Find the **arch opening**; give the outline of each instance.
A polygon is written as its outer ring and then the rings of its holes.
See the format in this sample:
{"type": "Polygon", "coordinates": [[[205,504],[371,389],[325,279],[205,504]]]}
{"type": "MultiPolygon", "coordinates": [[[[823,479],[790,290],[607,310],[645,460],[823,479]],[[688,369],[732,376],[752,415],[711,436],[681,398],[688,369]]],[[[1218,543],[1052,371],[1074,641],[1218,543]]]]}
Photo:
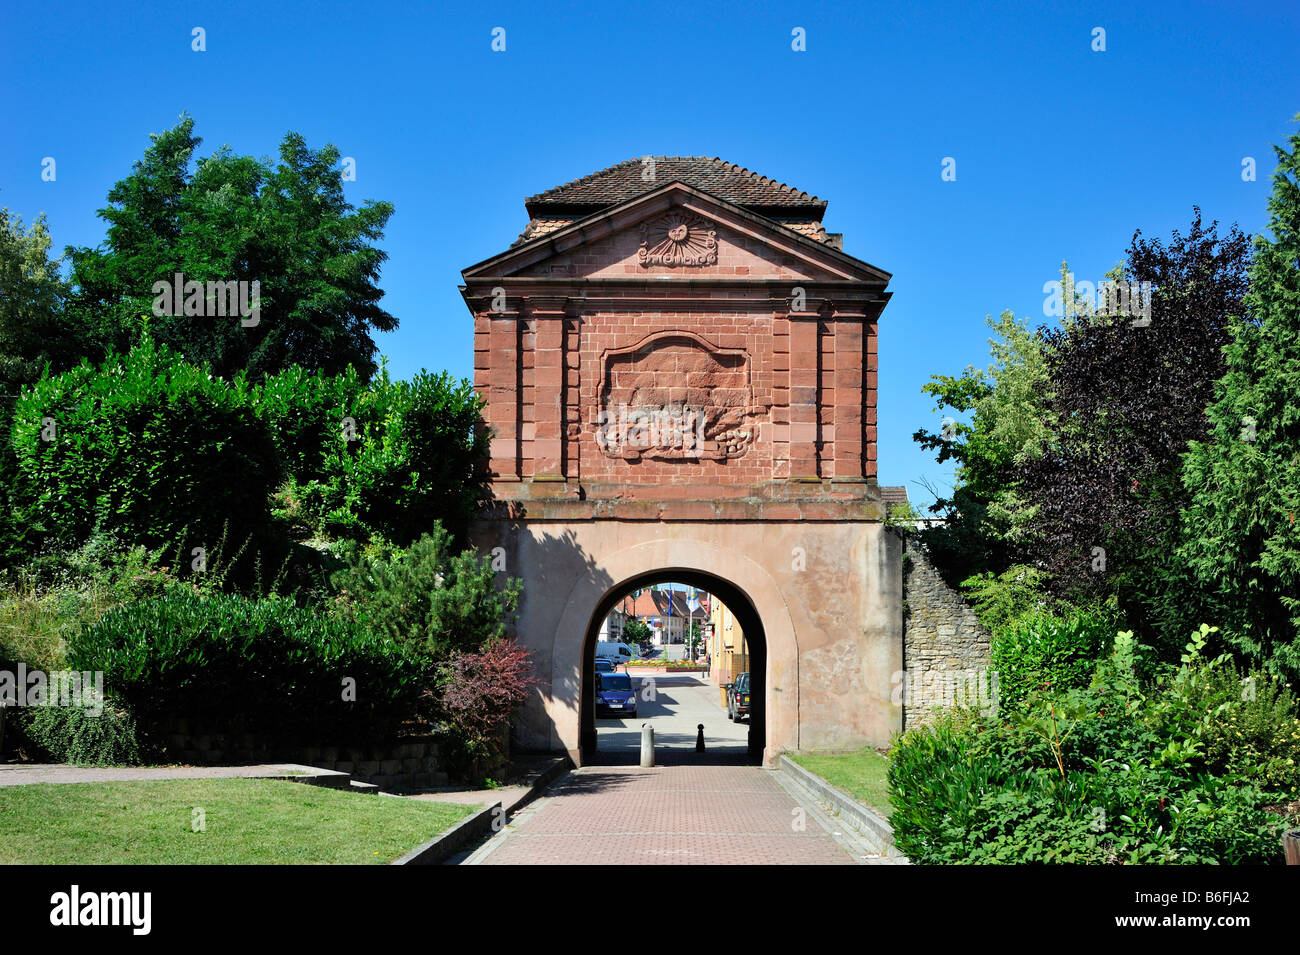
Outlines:
{"type": "MultiPolygon", "coordinates": [[[[655,728],[657,764],[761,763],[768,737],[766,698],[769,659],[767,638],[762,619],[749,596],[730,581],[706,572],[678,567],[667,567],[630,576],[609,588],[598,602],[587,623],[582,652],[580,707],[580,751],[582,765],[638,762],[641,726],[648,721],[655,728]],[[734,722],[719,684],[724,682],[717,657],[710,652],[710,672],[656,673],[642,667],[619,666],[619,672],[629,674],[637,700],[637,716],[621,720],[618,713],[597,713],[596,655],[602,625],[631,593],[666,584],[682,584],[709,595],[728,609],[744,638],[747,654],[749,713],[734,722]],[[706,750],[702,755],[694,750],[698,723],[704,723],[706,750]]],[[[715,639],[709,642],[710,650],[721,643],[715,639]]],[[[665,657],[670,651],[666,645],[660,649],[665,657]]]]}

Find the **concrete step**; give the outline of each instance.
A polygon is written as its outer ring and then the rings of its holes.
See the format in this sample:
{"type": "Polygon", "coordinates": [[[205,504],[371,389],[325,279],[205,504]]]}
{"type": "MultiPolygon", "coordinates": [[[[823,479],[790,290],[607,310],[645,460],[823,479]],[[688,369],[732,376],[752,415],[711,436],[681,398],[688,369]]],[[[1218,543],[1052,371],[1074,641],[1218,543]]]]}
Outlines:
{"type": "Polygon", "coordinates": [[[368,794],[377,794],[381,791],[376,784],[354,780],[350,780],[350,789],[352,792],[368,794]]]}

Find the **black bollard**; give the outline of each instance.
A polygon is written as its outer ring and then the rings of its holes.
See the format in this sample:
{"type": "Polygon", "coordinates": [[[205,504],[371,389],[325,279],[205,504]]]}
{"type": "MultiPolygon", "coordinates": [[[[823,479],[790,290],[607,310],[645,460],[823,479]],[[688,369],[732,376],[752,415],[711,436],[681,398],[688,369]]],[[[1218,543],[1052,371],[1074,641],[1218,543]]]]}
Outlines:
{"type": "Polygon", "coordinates": [[[704,724],[697,724],[697,731],[696,752],[699,753],[705,752],[704,729],[704,724]]]}

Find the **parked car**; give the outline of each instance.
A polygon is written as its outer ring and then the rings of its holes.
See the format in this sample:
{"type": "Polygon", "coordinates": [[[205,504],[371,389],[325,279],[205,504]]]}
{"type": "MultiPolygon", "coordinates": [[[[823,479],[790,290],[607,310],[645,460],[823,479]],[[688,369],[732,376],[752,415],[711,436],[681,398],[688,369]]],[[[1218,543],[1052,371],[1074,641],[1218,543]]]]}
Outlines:
{"type": "Polygon", "coordinates": [[[614,662],[608,658],[597,656],[594,662],[594,670],[596,673],[615,672],[617,667],[614,662]]]}
{"type": "Polygon", "coordinates": [[[727,687],[727,701],[728,717],[731,721],[739,723],[750,714],[750,675],[747,671],[739,675],[734,682],[727,687]]]}
{"type": "Polygon", "coordinates": [[[637,701],[630,675],[615,673],[597,673],[595,677],[596,681],[595,700],[597,716],[606,711],[612,715],[636,717],[637,713],[637,701]]]}

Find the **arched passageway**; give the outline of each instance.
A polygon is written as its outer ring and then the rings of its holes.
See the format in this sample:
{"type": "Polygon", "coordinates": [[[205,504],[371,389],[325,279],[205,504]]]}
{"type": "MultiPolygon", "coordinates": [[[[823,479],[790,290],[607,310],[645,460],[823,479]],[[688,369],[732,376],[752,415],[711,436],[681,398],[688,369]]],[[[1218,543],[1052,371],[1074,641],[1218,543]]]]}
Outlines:
{"type": "Polygon", "coordinates": [[[666,568],[639,574],[613,585],[599,600],[588,622],[582,652],[581,726],[580,745],[583,764],[629,762],[639,757],[639,726],[648,721],[656,730],[656,759],[665,763],[686,760],[693,763],[761,761],[767,742],[766,696],[768,656],[766,635],[760,615],[749,597],[731,582],[710,573],[684,568],[666,568]],[[597,639],[602,622],[629,592],[667,583],[682,583],[707,593],[729,607],[747,642],[751,709],[745,721],[747,732],[738,740],[717,686],[696,674],[655,674],[631,669],[632,686],[638,700],[638,717],[598,733],[595,663],[597,639]],[[701,723],[705,726],[706,750],[702,756],[695,751],[696,726],[701,723]]]}

